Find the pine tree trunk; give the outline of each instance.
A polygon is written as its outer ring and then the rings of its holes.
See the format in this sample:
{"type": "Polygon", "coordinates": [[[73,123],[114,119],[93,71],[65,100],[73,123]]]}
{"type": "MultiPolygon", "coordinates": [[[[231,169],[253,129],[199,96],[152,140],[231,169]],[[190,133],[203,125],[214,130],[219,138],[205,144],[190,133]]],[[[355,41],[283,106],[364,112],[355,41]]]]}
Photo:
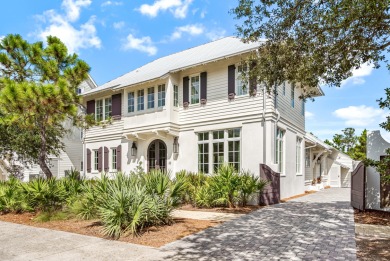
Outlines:
{"type": "Polygon", "coordinates": [[[39,154],[38,164],[43,172],[46,176],[47,179],[51,179],[53,176],[51,171],[46,162],[47,156],[47,145],[46,134],[46,130],[44,125],[40,124],[40,130],[41,146],[39,154]]]}

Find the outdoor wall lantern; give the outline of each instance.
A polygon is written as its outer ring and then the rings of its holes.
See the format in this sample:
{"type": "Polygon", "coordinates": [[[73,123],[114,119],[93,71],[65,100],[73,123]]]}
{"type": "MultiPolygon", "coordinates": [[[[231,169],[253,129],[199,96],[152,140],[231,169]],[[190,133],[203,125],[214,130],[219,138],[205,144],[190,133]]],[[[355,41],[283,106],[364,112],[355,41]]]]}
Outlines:
{"type": "Polygon", "coordinates": [[[177,153],[176,154],[179,152],[179,148],[178,137],[176,137],[174,138],[173,147],[173,153],[177,153]]]}
{"type": "Polygon", "coordinates": [[[137,152],[137,147],[135,142],[133,141],[131,148],[131,156],[136,156],[137,152]]]}

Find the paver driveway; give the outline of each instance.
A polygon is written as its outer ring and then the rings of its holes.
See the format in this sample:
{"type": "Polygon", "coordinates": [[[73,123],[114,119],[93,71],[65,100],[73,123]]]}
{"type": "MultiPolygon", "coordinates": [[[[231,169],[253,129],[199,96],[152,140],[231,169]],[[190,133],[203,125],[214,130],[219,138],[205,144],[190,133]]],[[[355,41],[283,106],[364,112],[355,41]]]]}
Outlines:
{"type": "Polygon", "coordinates": [[[166,258],[173,260],[356,260],[356,249],[353,214],[349,201],[350,189],[332,188],[328,189],[278,205],[264,208],[250,214],[196,234],[162,247],[162,251],[168,251],[166,258]]]}
{"type": "Polygon", "coordinates": [[[349,206],[349,189],[328,189],[286,203],[264,208],[196,234],[167,245],[159,249],[90,237],[64,232],[0,222],[0,260],[107,260],[111,261],[118,260],[356,260],[356,254],[353,211],[349,206]]]}

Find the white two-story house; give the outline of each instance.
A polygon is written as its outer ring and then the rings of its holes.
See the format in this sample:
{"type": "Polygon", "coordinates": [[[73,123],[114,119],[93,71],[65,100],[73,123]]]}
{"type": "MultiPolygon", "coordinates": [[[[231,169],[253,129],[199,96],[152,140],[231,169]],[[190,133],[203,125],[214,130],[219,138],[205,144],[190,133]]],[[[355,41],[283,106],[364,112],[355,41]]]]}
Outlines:
{"type": "MultiPolygon", "coordinates": [[[[236,37],[228,37],[167,56],[158,59],[83,94],[83,99],[88,113],[94,114],[102,124],[86,131],[85,140],[85,162],[86,176],[90,178],[99,177],[100,172],[113,172],[120,171],[128,173],[140,165],[146,171],[156,168],[163,169],[174,173],[183,169],[194,172],[212,173],[220,164],[227,163],[232,164],[238,169],[245,169],[259,175],[259,164],[264,163],[281,174],[281,198],[304,192],[305,152],[305,104],[299,97],[302,91],[286,83],[278,87],[277,94],[269,93],[253,80],[246,81],[241,78],[241,61],[258,48],[261,43],[244,44],[236,37]]],[[[317,94],[322,96],[322,92],[318,87],[317,94]]]]}

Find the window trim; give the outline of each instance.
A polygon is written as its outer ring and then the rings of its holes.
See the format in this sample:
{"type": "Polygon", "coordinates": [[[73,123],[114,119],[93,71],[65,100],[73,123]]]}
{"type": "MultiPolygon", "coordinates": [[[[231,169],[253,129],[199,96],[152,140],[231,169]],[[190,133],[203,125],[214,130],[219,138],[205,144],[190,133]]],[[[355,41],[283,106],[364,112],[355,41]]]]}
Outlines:
{"type": "MultiPolygon", "coordinates": [[[[247,90],[243,91],[242,86],[244,85],[241,76],[242,72],[239,71],[239,67],[243,65],[241,64],[237,64],[235,70],[236,79],[235,80],[235,92],[237,97],[249,96],[249,79],[246,80],[246,89],[247,90]],[[239,93],[239,85],[240,85],[242,93],[239,93]]],[[[250,66],[246,65],[246,71],[249,72],[249,67],[250,66]]]]}
{"type": "Polygon", "coordinates": [[[108,119],[112,117],[112,96],[106,96],[95,100],[95,121],[100,122],[110,120],[108,119]],[[108,116],[107,118],[106,111],[106,100],[107,100],[110,99],[111,101],[111,110],[108,116]],[[98,112],[97,114],[98,108],[98,102],[102,102],[102,106],[101,107],[102,111],[101,112],[101,116],[102,116],[100,120],[98,120],[98,112]]]}
{"type": "Polygon", "coordinates": [[[299,175],[303,175],[302,160],[302,148],[303,138],[298,136],[296,138],[296,175],[301,176],[299,175]]]}
{"type": "Polygon", "coordinates": [[[276,132],[275,147],[275,164],[279,165],[278,166],[278,169],[280,173],[281,176],[285,176],[286,175],[285,170],[285,138],[286,130],[282,128],[278,127],[277,128],[276,132]],[[279,144],[281,141],[281,147],[280,145],[281,151],[281,152],[278,150],[279,144]],[[282,134],[282,137],[279,137],[278,132],[279,130],[282,134]],[[279,160],[278,156],[279,152],[281,157],[279,160]],[[278,161],[280,160],[281,162],[278,161]]]}
{"type": "MultiPolygon", "coordinates": [[[[239,141],[239,155],[238,170],[236,171],[241,171],[242,167],[242,127],[236,127],[234,128],[223,129],[219,129],[199,132],[197,133],[198,139],[197,145],[207,143],[209,148],[208,157],[208,161],[209,167],[208,165],[209,174],[214,172],[214,144],[223,142],[223,164],[235,164],[238,162],[229,162],[229,141],[239,141]],[[229,130],[233,130],[238,128],[239,132],[239,137],[235,137],[229,138],[229,130]],[[213,133],[218,131],[223,131],[223,138],[214,139],[213,133]],[[207,140],[199,140],[199,135],[207,133],[209,135],[207,140]]],[[[198,148],[198,171],[200,171],[199,164],[199,145],[198,148]]]]}
{"type": "Polygon", "coordinates": [[[100,150],[96,149],[94,150],[93,151],[93,161],[92,172],[99,172],[99,151],[100,150]]]}
{"type": "Polygon", "coordinates": [[[201,92],[201,88],[200,83],[201,85],[200,77],[200,73],[195,73],[197,74],[190,75],[189,78],[189,99],[190,105],[199,105],[200,103],[201,92]],[[199,86],[198,84],[198,102],[194,103],[192,101],[192,78],[195,78],[193,77],[198,77],[199,81],[198,79],[199,86]]]}

